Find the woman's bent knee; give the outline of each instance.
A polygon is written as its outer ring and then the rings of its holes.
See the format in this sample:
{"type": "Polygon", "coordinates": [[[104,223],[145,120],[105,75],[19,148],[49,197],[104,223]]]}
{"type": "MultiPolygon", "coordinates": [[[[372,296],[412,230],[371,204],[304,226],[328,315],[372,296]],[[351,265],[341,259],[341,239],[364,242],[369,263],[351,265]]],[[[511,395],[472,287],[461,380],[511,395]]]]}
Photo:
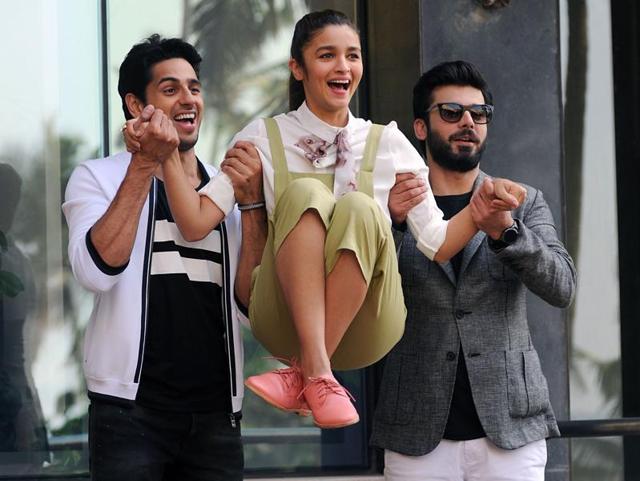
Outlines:
{"type": "Polygon", "coordinates": [[[351,192],[346,194],[337,201],[334,213],[334,215],[348,215],[351,217],[367,219],[376,217],[379,212],[379,208],[375,200],[369,196],[361,192],[351,192]]]}
{"type": "Polygon", "coordinates": [[[345,195],[340,199],[336,203],[333,215],[333,222],[347,226],[362,226],[380,224],[382,220],[383,216],[382,212],[374,199],[360,192],[352,192],[345,195]]]}
{"type": "Polygon", "coordinates": [[[288,184],[280,199],[286,202],[291,201],[297,202],[308,197],[310,194],[317,195],[320,193],[332,195],[328,188],[320,181],[313,178],[306,177],[293,180],[288,184]]]}

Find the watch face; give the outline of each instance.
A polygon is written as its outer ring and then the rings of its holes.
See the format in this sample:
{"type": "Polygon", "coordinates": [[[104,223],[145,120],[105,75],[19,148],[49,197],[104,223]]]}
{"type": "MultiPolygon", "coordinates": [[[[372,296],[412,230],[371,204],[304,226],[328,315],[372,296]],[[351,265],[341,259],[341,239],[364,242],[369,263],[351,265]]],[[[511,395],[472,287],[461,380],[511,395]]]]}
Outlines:
{"type": "Polygon", "coordinates": [[[518,230],[516,225],[514,225],[504,230],[500,239],[504,242],[508,244],[511,244],[516,241],[518,234],[518,230]]]}

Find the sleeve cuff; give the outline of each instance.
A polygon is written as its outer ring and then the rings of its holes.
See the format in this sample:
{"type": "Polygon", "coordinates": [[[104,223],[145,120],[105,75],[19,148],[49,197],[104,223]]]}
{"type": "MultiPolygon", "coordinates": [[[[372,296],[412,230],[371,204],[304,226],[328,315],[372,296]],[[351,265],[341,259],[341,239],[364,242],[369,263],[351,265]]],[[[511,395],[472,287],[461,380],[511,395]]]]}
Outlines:
{"type": "Polygon", "coordinates": [[[121,273],[125,270],[129,263],[129,260],[123,265],[118,267],[114,267],[107,264],[101,257],[94,245],[91,238],[91,230],[89,230],[85,237],[86,245],[91,258],[95,264],[104,274],[108,275],[113,276],[117,275],[121,273]]]}
{"type": "Polygon", "coordinates": [[[235,204],[235,196],[232,183],[227,175],[221,172],[207,183],[198,193],[201,195],[207,196],[211,201],[227,215],[231,212],[235,204]]]}
{"type": "Polygon", "coordinates": [[[448,221],[441,220],[436,223],[433,222],[425,226],[420,234],[416,239],[417,241],[417,248],[431,260],[433,260],[435,256],[444,243],[445,242],[448,225],[448,221]]]}

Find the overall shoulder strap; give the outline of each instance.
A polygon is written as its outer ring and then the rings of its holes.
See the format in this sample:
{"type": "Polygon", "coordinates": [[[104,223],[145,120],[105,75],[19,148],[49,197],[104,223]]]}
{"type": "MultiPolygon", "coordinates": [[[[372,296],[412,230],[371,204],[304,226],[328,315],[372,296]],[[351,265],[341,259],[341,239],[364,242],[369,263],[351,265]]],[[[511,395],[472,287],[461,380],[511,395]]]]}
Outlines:
{"type": "Polygon", "coordinates": [[[372,124],[369,130],[366,141],[359,173],[358,190],[359,190],[373,197],[373,178],[372,174],[375,166],[380,139],[385,126],[378,124],[372,124]]]}
{"type": "Polygon", "coordinates": [[[263,118],[268,136],[274,172],[274,189],[276,203],[288,183],[288,170],[283,143],[280,131],[275,118],[263,118]]]}
{"type": "Polygon", "coordinates": [[[372,172],[374,168],[380,139],[385,126],[378,124],[372,124],[369,131],[364,149],[363,158],[361,166],[361,170],[369,172],[372,172]]]}

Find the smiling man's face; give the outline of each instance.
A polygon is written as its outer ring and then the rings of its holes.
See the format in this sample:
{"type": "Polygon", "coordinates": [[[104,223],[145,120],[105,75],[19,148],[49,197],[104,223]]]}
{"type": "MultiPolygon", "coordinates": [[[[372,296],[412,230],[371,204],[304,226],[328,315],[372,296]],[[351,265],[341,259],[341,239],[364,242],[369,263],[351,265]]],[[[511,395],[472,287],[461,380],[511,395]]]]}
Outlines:
{"type": "Polygon", "coordinates": [[[151,69],[152,78],[145,90],[146,102],[161,110],[172,120],[180,139],[179,151],[184,152],[193,148],[198,140],[199,130],[204,110],[204,105],[201,93],[201,84],[194,69],[184,58],[173,58],[156,63],[151,69]]]}

